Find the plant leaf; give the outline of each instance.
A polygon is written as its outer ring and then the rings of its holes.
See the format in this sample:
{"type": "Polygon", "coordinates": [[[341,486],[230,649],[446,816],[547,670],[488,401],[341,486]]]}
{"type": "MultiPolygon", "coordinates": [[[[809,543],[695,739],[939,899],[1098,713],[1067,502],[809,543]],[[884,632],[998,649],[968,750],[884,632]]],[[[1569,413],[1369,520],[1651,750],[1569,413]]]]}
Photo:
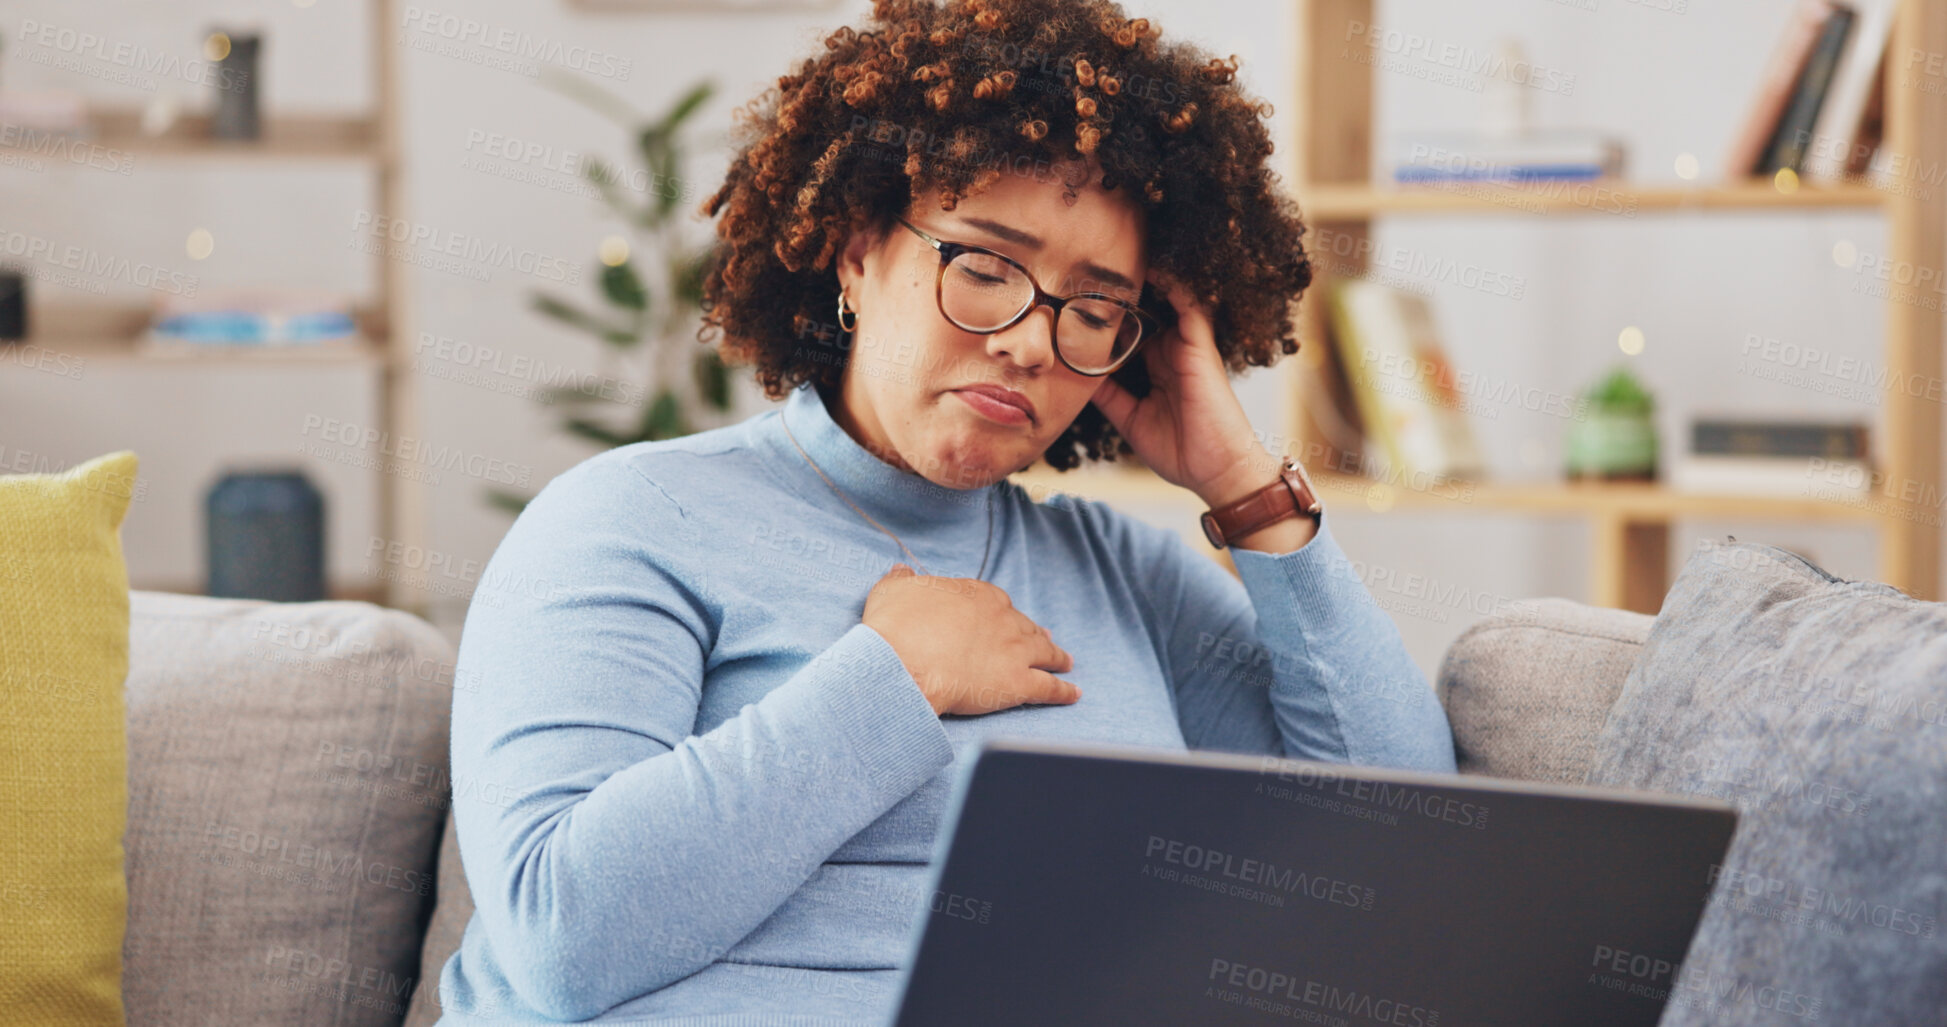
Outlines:
{"type": "Polygon", "coordinates": [[[696,84],[670,108],[654,127],[665,134],[672,135],[681,124],[695,113],[709,98],[715,90],[714,82],[706,79],[696,84]]]}
{"type": "Polygon", "coordinates": [[[605,395],[604,391],[613,392],[613,388],[605,390],[603,382],[593,381],[585,381],[572,385],[554,386],[536,390],[534,396],[536,402],[546,405],[573,406],[590,403],[624,403],[627,399],[614,395],[605,395]]]}
{"type": "Polygon", "coordinates": [[[614,214],[627,222],[636,222],[641,214],[631,203],[620,183],[622,174],[619,167],[592,156],[584,167],[584,174],[596,187],[600,196],[614,214]]]}
{"type": "Polygon", "coordinates": [[[716,409],[726,412],[730,407],[730,383],[728,370],[715,349],[711,347],[698,354],[691,365],[699,394],[716,409]]]}
{"type": "Polygon", "coordinates": [[[677,397],[672,391],[665,389],[660,391],[645,413],[641,435],[646,439],[654,441],[685,436],[690,432],[677,397]]]}
{"type": "Polygon", "coordinates": [[[564,428],[569,432],[579,437],[600,443],[610,448],[617,447],[628,444],[634,440],[600,423],[584,418],[570,418],[564,422],[564,428]]]}
{"type": "Polygon", "coordinates": [[[633,127],[642,120],[642,115],[630,104],[616,95],[581,77],[556,66],[543,64],[540,70],[540,79],[543,84],[628,127],[633,127]]]}
{"type": "Polygon", "coordinates": [[[701,309],[703,296],[703,283],[710,268],[718,257],[719,248],[715,243],[681,262],[671,284],[674,298],[683,311],[689,312],[701,309]]]}
{"type": "Polygon", "coordinates": [[[531,305],[533,309],[542,314],[577,328],[599,334],[617,330],[615,326],[560,299],[541,293],[533,293],[531,305]]]}
{"type": "Polygon", "coordinates": [[[518,494],[495,489],[484,490],[489,504],[494,507],[518,516],[530,502],[532,497],[523,496],[518,494]]]}
{"type": "Polygon", "coordinates": [[[619,265],[604,265],[601,277],[601,284],[605,297],[617,306],[638,312],[647,310],[649,301],[648,291],[628,260],[619,265]]]}

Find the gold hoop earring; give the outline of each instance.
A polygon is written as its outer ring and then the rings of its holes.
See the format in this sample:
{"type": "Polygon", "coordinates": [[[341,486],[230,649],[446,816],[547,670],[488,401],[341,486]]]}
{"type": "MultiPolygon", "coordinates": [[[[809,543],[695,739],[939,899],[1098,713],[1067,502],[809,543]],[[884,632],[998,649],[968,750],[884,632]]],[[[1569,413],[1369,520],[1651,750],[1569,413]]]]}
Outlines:
{"type": "Polygon", "coordinates": [[[844,332],[851,332],[855,330],[857,320],[856,313],[849,306],[845,293],[842,289],[837,300],[838,320],[838,325],[844,332]],[[853,317],[851,323],[846,323],[846,316],[849,312],[853,317]]]}

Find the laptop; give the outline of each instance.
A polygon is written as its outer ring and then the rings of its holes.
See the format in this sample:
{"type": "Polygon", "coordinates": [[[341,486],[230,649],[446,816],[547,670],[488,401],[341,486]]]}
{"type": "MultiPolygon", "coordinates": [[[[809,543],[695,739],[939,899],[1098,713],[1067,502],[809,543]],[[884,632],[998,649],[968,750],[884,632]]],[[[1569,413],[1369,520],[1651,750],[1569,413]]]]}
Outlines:
{"type": "Polygon", "coordinates": [[[1655,1025],[1667,1003],[1689,998],[1678,972],[1738,822],[1734,807],[1719,801],[1637,792],[1400,771],[1245,755],[989,737],[956,779],[949,820],[932,860],[929,912],[916,926],[894,1016],[894,1026],[1375,1024],[1438,1027],[1483,1024],[1655,1025]]]}

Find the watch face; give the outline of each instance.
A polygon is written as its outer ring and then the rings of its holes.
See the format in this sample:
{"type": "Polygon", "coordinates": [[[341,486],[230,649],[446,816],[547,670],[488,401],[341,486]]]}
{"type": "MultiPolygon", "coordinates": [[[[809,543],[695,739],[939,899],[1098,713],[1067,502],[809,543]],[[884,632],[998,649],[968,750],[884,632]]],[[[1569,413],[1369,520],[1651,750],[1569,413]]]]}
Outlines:
{"type": "Polygon", "coordinates": [[[1294,458],[1286,456],[1285,477],[1293,492],[1294,498],[1298,499],[1301,512],[1306,516],[1316,517],[1318,515],[1307,507],[1317,506],[1319,502],[1308,475],[1302,465],[1294,458]]]}

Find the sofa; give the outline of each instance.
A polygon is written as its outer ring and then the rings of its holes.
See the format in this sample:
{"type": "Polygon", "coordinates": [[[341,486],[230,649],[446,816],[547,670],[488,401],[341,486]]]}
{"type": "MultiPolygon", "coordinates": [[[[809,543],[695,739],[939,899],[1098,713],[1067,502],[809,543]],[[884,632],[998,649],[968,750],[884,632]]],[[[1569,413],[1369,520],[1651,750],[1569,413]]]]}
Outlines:
{"type": "MultiPolygon", "coordinates": [[[[453,647],[411,614],[356,602],[282,604],[136,591],[132,593],[128,701],[130,809],[125,841],[129,899],[123,989],[130,1024],[432,1024],[439,1016],[437,981],[473,910],[448,811],[452,795],[493,784],[447,779],[448,718],[455,681],[453,647]]],[[[1654,618],[1555,598],[1517,602],[1466,631],[1447,652],[1434,687],[1451,715],[1462,773],[1579,784],[1589,772],[1606,719],[1645,646],[1654,618]]]]}

